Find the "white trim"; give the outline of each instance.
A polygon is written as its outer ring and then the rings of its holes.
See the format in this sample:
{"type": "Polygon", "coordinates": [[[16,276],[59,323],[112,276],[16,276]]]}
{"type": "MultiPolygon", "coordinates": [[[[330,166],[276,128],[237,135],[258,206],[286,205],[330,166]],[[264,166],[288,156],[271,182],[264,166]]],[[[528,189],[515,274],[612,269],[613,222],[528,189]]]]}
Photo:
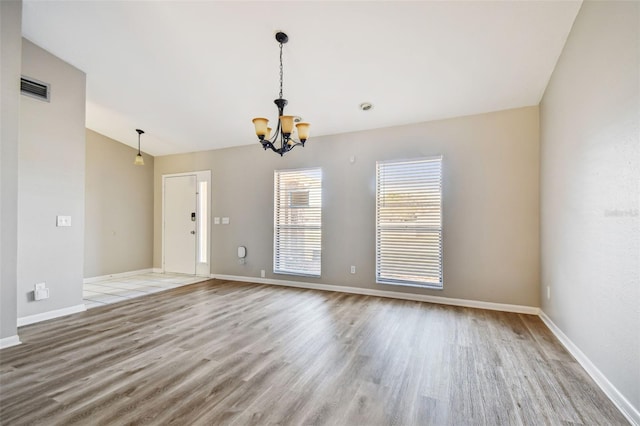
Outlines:
{"type": "Polygon", "coordinates": [[[78,305],[72,306],[65,308],[49,311],[42,313],[19,318],[17,320],[17,326],[19,327],[51,319],[69,315],[81,312],[86,311],[86,308],[84,304],[80,304],[78,305]]]}
{"type": "Polygon", "coordinates": [[[155,266],[152,270],[153,273],[164,273],[164,272],[163,268],[155,268],[155,266]]]}
{"type": "Polygon", "coordinates": [[[0,339],[0,349],[2,349],[14,346],[21,344],[21,342],[18,335],[15,335],[0,339]]]}
{"type": "Polygon", "coordinates": [[[591,361],[571,340],[541,309],[539,316],[555,336],[584,369],[600,388],[621,412],[632,425],[640,426],[640,413],[591,361]]]}
{"type": "Polygon", "coordinates": [[[383,297],[390,298],[425,302],[457,306],[483,309],[517,313],[525,314],[538,315],[540,310],[536,307],[519,305],[515,305],[464,299],[459,299],[417,294],[392,291],[324,284],[262,278],[215,274],[211,274],[211,278],[234,281],[241,281],[253,283],[267,284],[319,290],[383,297]]]}
{"type": "Polygon", "coordinates": [[[97,282],[108,280],[116,278],[121,278],[143,274],[152,273],[150,272],[155,272],[155,268],[148,268],[144,269],[119,273],[100,276],[85,278],[83,280],[83,284],[87,284],[97,282]]]}

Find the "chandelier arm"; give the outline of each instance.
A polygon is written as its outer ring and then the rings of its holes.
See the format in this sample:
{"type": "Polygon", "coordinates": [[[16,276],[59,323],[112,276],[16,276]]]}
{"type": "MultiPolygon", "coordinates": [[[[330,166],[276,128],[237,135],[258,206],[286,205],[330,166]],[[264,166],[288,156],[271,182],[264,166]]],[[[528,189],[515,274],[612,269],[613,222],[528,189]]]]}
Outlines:
{"type": "Polygon", "coordinates": [[[281,125],[279,117],[275,120],[277,121],[277,126],[275,130],[273,138],[273,142],[275,145],[276,141],[277,143],[278,137],[281,133],[281,125]]]}
{"type": "Polygon", "coordinates": [[[288,145],[288,147],[287,151],[290,151],[297,146],[304,146],[300,143],[293,143],[295,144],[288,145]]]}
{"type": "Polygon", "coordinates": [[[273,151],[277,153],[279,153],[277,148],[274,147],[276,146],[272,145],[274,144],[268,143],[267,147],[271,149],[273,151]]]}

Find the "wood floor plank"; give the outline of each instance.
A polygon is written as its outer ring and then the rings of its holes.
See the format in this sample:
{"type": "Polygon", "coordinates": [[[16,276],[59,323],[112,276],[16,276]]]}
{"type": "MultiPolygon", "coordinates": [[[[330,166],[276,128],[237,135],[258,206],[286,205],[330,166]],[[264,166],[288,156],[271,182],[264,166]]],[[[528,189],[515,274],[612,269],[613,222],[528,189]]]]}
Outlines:
{"type": "Polygon", "coordinates": [[[123,425],[127,424],[226,425],[452,425],[627,424],[621,414],[557,340],[538,317],[408,301],[218,280],[212,280],[101,307],[63,318],[23,327],[18,330],[23,344],[0,351],[0,425],[123,425]]]}

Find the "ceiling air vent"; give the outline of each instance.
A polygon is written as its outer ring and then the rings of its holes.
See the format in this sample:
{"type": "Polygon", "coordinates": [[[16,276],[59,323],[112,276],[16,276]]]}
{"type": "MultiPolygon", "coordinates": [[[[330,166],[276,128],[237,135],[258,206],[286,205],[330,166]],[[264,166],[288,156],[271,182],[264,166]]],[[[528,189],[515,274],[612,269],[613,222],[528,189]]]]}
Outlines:
{"type": "Polygon", "coordinates": [[[50,85],[31,78],[26,77],[22,76],[21,79],[20,88],[22,94],[41,100],[49,102],[50,98],[50,85]]]}

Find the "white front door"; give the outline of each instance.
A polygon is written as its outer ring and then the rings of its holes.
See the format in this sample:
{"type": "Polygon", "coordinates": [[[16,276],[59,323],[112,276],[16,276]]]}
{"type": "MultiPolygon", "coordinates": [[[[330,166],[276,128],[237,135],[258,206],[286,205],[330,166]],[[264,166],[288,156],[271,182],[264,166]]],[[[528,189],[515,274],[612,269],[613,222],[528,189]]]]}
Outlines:
{"type": "Polygon", "coordinates": [[[164,183],[164,272],[191,274],[196,274],[196,231],[197,181],[196,175],[187,175],[183,176],[165,177],[164,183]]]}

